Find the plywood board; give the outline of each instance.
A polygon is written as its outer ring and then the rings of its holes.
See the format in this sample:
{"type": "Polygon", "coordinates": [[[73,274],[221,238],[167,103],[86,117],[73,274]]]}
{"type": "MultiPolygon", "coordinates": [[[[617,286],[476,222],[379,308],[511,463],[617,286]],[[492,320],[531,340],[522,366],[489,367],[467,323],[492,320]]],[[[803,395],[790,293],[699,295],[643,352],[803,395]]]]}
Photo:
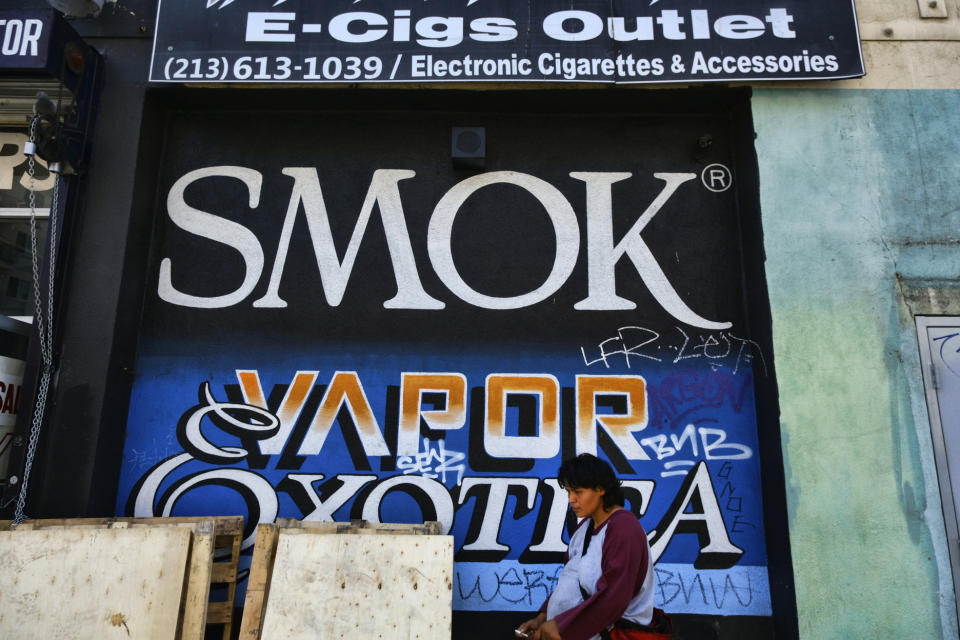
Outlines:
{"type": "Polygon", "coordinates": [[[323,534],[297,529],[280,531],[262,634],[262,640],[334,640],[359,638],[401,640],[449,640],[451,632],[453,545],[450,536],[356,535],[323,534]]]}
{"type": "MultiPolygon", "coordinates": [[[[115,529],[166,526],[186,527],[194,531],[187,588],[182,605],[180,640],[201,640],[206,637],[210,625],[222,626],[221,640],[229,640],[232,636],[232,623],[239,555],[243,534],[244,520],[242,516],[193,516],[189,517],[153,517],[149,518],[105,517],[57,519],[31,519],[15,528],[19,531],[86,527],[109,528],[115,529]],[[226,601],[209,602],[211,583],[223,585],[226,589],[226,601]]],[[[9,530],[10,521],[0,521],[0,531],[9,530]]]]}
{"type": "Polygon", "coordinates": [[[177,527],[112,529],[87,528],[1,532],[0,537],[0,637],[22,640],[48,640],[56,638],[70,638],[74,640],[175,640],[192,533],[189,529],[177,527]]]}

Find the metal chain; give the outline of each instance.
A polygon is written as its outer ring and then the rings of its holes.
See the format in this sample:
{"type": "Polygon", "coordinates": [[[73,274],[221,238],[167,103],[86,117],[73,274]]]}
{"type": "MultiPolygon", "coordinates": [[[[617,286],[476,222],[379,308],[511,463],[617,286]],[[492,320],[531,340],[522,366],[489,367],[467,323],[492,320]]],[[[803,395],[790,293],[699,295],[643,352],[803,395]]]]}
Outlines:
{"type": "MultiPolygon", "coordinates": [[[[53,368],[53,325],[54,277],[57,243],[60,176],[55,177],[48,224],[49,232],[49,268],[45,318],[41,297],[39,254],[37,248],[36,204],[35,185],[35,155],[30,153],[28,161],[32,261],[35,314],[34,318],[40,343],[42,369],[34,406],[23,474],[14,514],[14,524],[21,524],[26,518],[25,510],[27,492],[41,427],[43,421],[53,368]]],[[[30,125],[29,140],[35,146],[36,128],[39,117],[34,117],[30,125]]]]}

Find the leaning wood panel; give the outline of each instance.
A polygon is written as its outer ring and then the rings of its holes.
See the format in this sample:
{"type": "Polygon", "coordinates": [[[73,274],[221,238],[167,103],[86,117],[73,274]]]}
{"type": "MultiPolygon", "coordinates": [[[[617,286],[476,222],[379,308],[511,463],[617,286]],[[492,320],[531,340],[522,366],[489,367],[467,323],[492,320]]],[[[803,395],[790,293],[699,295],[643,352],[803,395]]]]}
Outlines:
{"type": "Polygon", "coordinates": [[[261,638],[265,640],[325,640],[363,638],[449,640],[451,631],[453,546],[450,536],[418,535],[344,535],[316,533],[307,528],[280,531],[261,638]]]}
{"type": "Polygon", "coordinates": [[[87,528],[0,532],[0,638],[16,638],[24,640],[48,640],[52,638],[70,638],[74,640],[127,640],[176,640],[192,533],[186,527],[113,529],[87,528]]]}

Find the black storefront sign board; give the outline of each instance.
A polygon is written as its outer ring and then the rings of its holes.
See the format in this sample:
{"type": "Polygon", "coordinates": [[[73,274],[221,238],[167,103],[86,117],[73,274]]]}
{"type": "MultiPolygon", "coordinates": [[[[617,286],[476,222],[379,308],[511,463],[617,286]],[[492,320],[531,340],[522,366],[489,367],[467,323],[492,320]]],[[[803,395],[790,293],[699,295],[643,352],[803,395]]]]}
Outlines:
{"type": "MultiPolygon", "coordinates": [[[[75,112],[59,136],[59,144],[65,156],[61,160],[76,168],[80,161],[82,140],[90,134],[91,118],[100,80],[101,59],[98,53],[84,41],[70,23],[54,9],[22,9],[0,10],[0,76],[49,80],[57,81],[72,97],[75,112]]],[[[62,93],[50,96],[58,100],[62,98],[62,93]]],[[[44,156],[42,149],[38,155],[44,156]]]]}
{"type": "Polygon", "coordinates": [[[0,69],[7,71],[29,71],[46,70],[51,56],[50,45],[52,40],[51,35],[56,27],[56,12],[52,10],[12,10],[0,11],[0,69]]]}
{"type": "Polygon", "coordinates": [[[853,2],[802,2],[798,0],[734,0],[722,3],[703,0],[588,0],[575,3],[554,1],[464,0],[431,1],[335,0],[327,3],[293,0],[159,0],[150,81],[192,83],[334,83],[535,81],[609,83],[648,83],[841,79],[865,75],[853,2]]]}
{"type": "Polygon", "coordinates": [[[23,74],[60,76],[63,50],[66,41],[79,40],[79,37],[69,24],[53,9],[45,10],[0,10],[0,72],[7,74],[23,74]]]}

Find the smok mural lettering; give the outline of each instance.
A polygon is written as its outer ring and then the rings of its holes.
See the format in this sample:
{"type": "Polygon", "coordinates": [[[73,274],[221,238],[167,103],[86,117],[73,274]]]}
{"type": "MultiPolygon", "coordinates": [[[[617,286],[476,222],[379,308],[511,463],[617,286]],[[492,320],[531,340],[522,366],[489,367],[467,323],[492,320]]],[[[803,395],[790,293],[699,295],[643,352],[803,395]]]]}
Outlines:
{"type": "MultiPolygon", "coordinates": [[[[461,300],[479,308],[507,310],[531,306],[552,296],[572,275],[580,252],[580,226],[569,200],[553,185],[532,175],[514,171],[484,173],[457,183],[436,203],[429,221],[426,242],[431,266],[448,290],[461,300]],[[471,287],[458,271],[450,240],[460,207],[477,191],[495,185],[509,185],[522,189],[536,199],[550,219],[557,242],[547,280],[534,290],[515,296],[488,296],[471,287]]],[[[445,309],[445,303],[425,292],[413,253],[398,182],[416,177],[415,170],[375,170],[343,260],[339,259],[333,241],[327,208],[316,169],[284,167],[280,173],[294,179],[266,295],[252,302],[256,308],[286,308],[288,304],[279,294],[293,231],[301,209],[304,214],[328,305],[340,305],[360,246],[376,205],[384,228],[398,294],[382,304],[385,309],[445,309]]],[[[636,303],[616,294],[615,266],[625,257],[631,261],[650,292],[675,319],[697,327],[725,330],[731,323],[703,318],[690,308],[675,289],[640,234],[682,184],[695,180],[695,173],[655,173],[653,177],[664,184],[619,243],[613,242],[612,186],[633,176],[628,172],[570,172],[570,179],[585,182],[588,295],[573,306],[578,310],[626,310],[636,308],[636,303]]],[[[166,203],[171,221],[185,231],[230,246],[242,256],[245,268],[241,286],[217,296],[197,296],[177,289],[173,283],[173,261],[169,258],[162,259],[157,295],[170,304],[200,308],[224,308],[243,302],[258,284],[265,268],[264,249],[256,235],[239,223],[190,207],[183,198],[188,186],[213,177],[240,180],[247,190],[250,209],[258,208],[264,176],[254,169],[236,166],[218,166],[192,171],[173,184],[166,203]]]]}

